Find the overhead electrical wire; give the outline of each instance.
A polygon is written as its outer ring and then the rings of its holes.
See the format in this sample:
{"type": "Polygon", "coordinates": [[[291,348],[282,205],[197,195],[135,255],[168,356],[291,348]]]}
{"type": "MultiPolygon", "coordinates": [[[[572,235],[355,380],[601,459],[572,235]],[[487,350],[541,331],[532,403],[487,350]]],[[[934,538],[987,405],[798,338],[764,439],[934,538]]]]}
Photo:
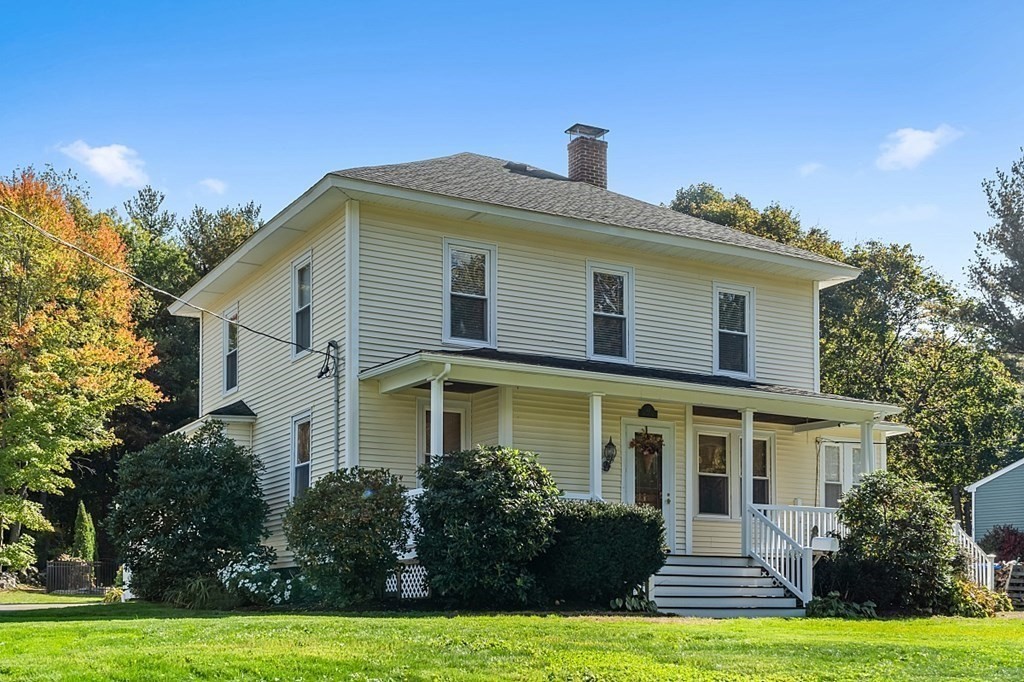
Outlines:
{"type": "MultiPolygon", "coordinates": [[[[289,346],[321,355],[325,357],[324,368],[334,361],[334,357],[331,353],[311,348],[303,348],[297,343],[251,327],[242,323],[185,300],[165,290],[148,283],[127,270],[107,262],[73,243],[53,234],[5,205],[0,204],[0,209],[13,216],[45,237],[133,281],[143,287],[153,292],[178,302],[201,313],[206,314],[251,333],[289,346]]],[[[326,376],[327,372],[322,369],[319,376],[326,376]]],[[[336,366],[333,371],[338,371],[336,366]]]]}

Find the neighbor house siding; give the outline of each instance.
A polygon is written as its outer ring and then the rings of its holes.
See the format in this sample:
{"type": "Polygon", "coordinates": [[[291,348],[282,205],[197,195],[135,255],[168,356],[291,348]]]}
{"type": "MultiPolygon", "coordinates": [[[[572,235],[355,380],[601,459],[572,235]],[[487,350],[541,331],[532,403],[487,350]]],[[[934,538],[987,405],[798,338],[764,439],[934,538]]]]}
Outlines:
{"type": "Polygon", "coordinates": [[[1018,467],[980,486],[974,494],[974,530],[976,539],[981,539],[996,525],[1009,525],[1024,531],[1024,467],[1018,467]]]}

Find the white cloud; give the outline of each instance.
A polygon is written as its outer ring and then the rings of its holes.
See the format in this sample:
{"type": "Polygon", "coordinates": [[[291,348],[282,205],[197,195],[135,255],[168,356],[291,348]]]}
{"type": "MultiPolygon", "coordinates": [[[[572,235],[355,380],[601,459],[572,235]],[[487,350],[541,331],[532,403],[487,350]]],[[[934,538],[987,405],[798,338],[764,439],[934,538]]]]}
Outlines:
{"type": "Polygon", "coordinates": [[[225,193],[227,189],[227,184],[225,181],[215,178],[206,178],[198,182],[202,187],[214,194],[221,195],[225,193]]]}
{"type": "Polygon", "coordinates": [[[902,128],[888,135],[885,142],[880,145],[880,154],[876,160],[876,166],[882,170],[897,170],[914,168],[940,148],[961,137],[963,132],[947,124],[941,124],[934,130],[930,131],[911,128],[902,128]]]}
{"type": "Polygon", "coordinates": [[[889,226],[925,222],[937,218],[940,212],[937,206],[930,204],[920,204],[916,205],[903,205],[884,210],[870,217],[869,222],[875,225],[889,226]]]}
{"type": "Polygon", "coordinates": [[[816,173],[824,168],[824,165],[818,162],[808,162],[798,166],[798,171],[801,177],[807,177],[816,173]]]}
{"type": "Polygon", "coordinates": [[[121,144],[93,147],[80,139],[68,145],[60,148],[61,152],[73,159],[83,163],[109,184],[131,187],[140,187],[148,182],[149,178],[143,169],[144,163],[135,150],[121,144]]]}

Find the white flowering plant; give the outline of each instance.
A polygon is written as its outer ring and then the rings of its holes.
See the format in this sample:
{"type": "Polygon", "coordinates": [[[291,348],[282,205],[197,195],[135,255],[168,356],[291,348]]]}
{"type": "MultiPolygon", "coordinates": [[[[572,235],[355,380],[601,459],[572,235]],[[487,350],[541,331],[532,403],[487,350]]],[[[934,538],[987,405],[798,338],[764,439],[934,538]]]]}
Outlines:
{"type": "Polygon", "coordinates": [[[244,604],[260,606],[278,606],[291,603],[295,600],[302,588],[301,577],[287,578],[270,567],[276,559],[276,555],[272,549],[265,547],[260,548],[229,563],[218,571],[218,578],[227,592],[237,598],[244,604]]]}

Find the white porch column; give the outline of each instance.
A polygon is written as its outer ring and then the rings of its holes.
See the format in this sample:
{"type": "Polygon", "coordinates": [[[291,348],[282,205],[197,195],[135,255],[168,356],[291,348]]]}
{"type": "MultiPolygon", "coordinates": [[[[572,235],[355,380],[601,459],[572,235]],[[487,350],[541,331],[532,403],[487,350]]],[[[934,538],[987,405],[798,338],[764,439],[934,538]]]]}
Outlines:
{"type": "Polygon", "coordinates": [[[603,417],[602,404],[603,393],[591,393],[590,399],[590,495],[592,499],[601,499],[602,469],[602,454],[603,450],[602,435],[602,421],[603,417]]]}
{"type": "Polygon", "coordinates": [[[754,410],[748,408],[741,410],[741,443],[742,447],[741,458],[741,506],[742,516],[741,531],[743,554],[749,554],[750,548],[750,523],[747,510],[753,499],[753,422],[754,410]]]}
{"type": "Polygon", "coordinates": [[[873,440],[873,435],[874,421],[861,422],[861,454],[864,466],[864,473],[872,473],[875,469],[875,462],[873,440]]]}
{"type": "Polygon", "coordinates": [[[430,435],[429,452],[432,457],[443,455],[444,432],[444,374],[430,381],[430,435]]]}

